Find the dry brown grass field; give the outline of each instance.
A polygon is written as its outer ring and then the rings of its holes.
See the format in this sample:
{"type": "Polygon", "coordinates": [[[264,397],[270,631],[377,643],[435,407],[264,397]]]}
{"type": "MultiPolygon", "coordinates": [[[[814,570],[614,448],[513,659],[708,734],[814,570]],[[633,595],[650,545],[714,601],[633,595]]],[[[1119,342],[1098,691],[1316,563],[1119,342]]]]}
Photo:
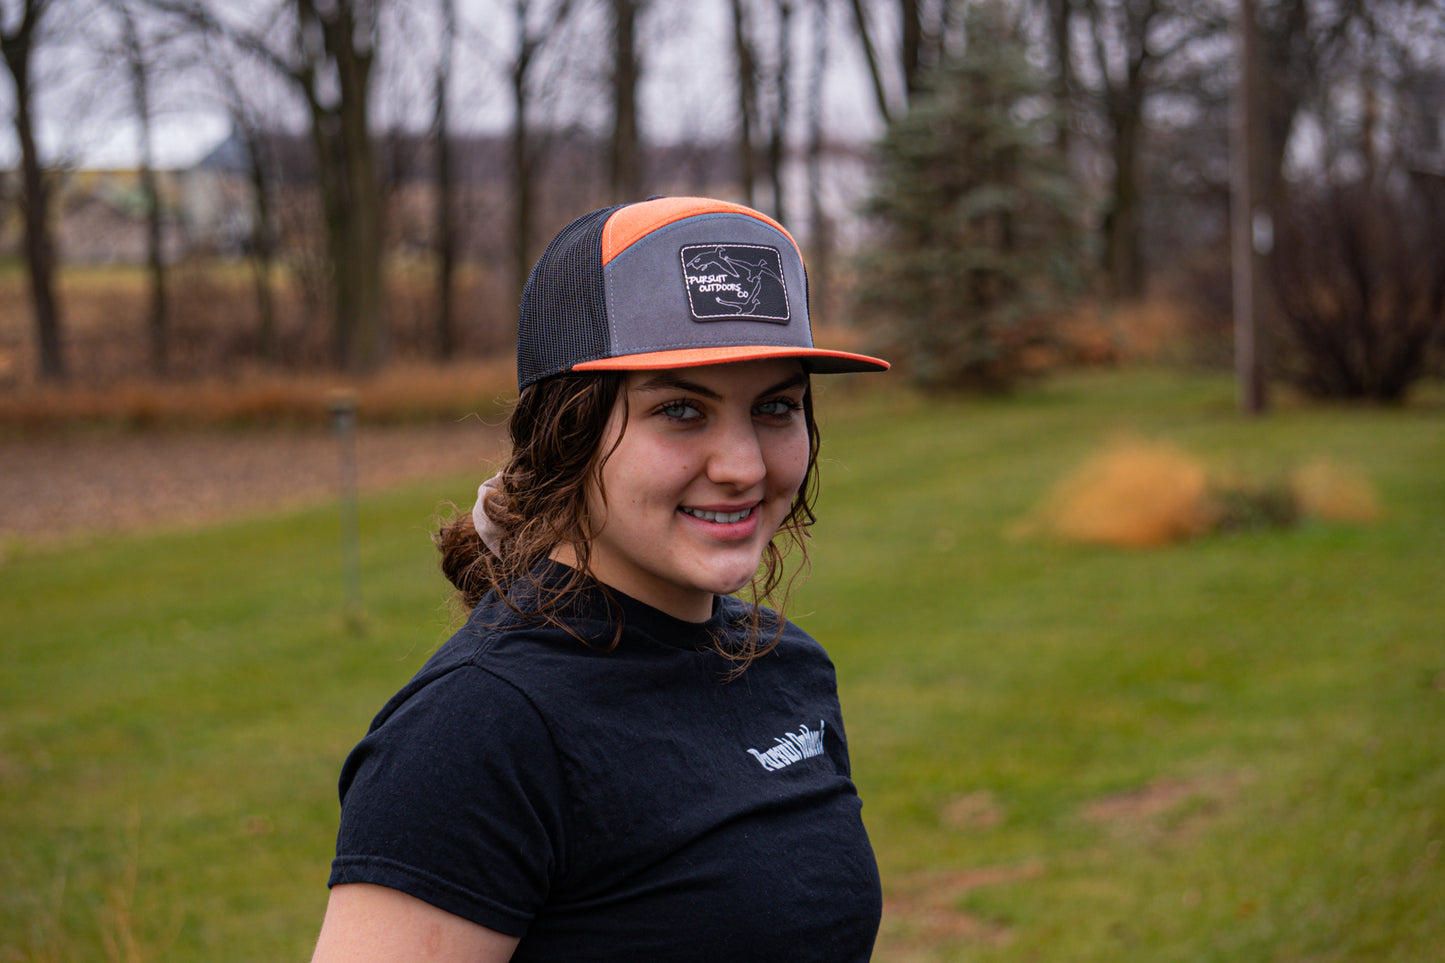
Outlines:
{"type": "MultiPolygon", "coordinates": [[[[171,330],[169,380],[187,382],[206,379],[243,380],[260,372],[303,374],[326,370],[330,358],[331,332],[316,271],[283,268],[273,272],[271,288],[276,317],[275,357],[265,358],[260,339],[255,275],[245,262],[185,262],[168,271],[167,294],[171,330]]],[[[65,354],[72,386],[104,387],[151,378],[146,327],[149,301],[146,275],[135,266],[72,266],[60,271],[58,286],[65,354]]],[[[510,348],[515,307],[496,271],[468,265],[457,273],[454,290],[456,355],[474,358],[506,353],[510,348]]],[[[434,272],[423,262],[397,262],[389,268],[388,306],[392,356],[400,363],[413,363],[434,357],[434,272]]],[[[36,387],[35,342],[27,279],[21,264],[0,265],[0,394],[10,396],[36,387]]]]}

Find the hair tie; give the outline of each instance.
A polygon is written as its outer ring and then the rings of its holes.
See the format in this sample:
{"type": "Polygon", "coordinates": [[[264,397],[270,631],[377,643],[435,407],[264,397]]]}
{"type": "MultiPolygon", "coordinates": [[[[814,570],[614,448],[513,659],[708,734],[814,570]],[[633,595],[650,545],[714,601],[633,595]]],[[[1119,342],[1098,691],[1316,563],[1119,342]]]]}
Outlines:
{"type": "Polygon", "coordinates": [[[477,500],[472,512],[474,526],[486,547],[495,555],[501,557],[500,546],[504,532],[487,513],[486,502],[488,495],[501,492],[500,484],[501,472],[484,481],[479,487],[477,500]]]}

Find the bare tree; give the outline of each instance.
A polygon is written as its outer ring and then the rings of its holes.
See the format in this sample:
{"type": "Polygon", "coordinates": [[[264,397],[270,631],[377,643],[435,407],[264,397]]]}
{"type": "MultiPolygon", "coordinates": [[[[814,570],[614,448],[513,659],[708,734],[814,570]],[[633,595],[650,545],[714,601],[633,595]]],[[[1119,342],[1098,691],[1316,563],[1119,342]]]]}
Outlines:
{"type": "Polygon", "coordinates": [[[1260,11],[1263,54],[1268,74],[1266,160],[1273,176],[1276,240],[1268,265],[1280,323],[1271,333],[1278,345],[1272,368],[1314,396],[1400,401],[1427,369],[1430,353],[1445,331],[1445,268],[1439,254],[1445,235],[1445,152],[1438,126],[1445,97],[1445,73],[1437,63],[1445,32],[1438,8],[1403,0],[1312,6],[1287,1],[1260,11]],[[1279,134],[1295,122],[1297,113],[1313,127],[1318,149],[1293,159],[1287,180],[1281,169],[1284,146],[1279,134]]]}
{"type": "Polygon", "coordinates": [[[854,24],[867,64],[879,111],[886,123],[896,115],[891,106],[884,71],[891,68],[901,88],[901,98],[905,108],[924,86],[927,73],[941,64],[960,20],[961,11],[967,4],[962,0],[889,0],[881,6],[896,16],[897,46],[890,61],[879,50],[877,25],[869,14],[869,5],[863,0],[851,0],[854,24]]]}
{"type": "Polygon", "coordinates": [[[296,0],[298,56],[289,68],[307,103],[325,215],[333,282],[337,359],[348,370],[371,370],[381,366],[387,351],[382,261],[383,221],[369,121],[370,76],[378,41],[379,12],[384,0],[296,0]]]}
{"type": "Polygon", "coordinates": [[[1425,374],[1431,343],[1445,334],[1445,262],[1438,254],[1445,242],[1445,177],[1420,174],[1298,189],[1280,224],[1279,243],[1271,263],[1273,280],[1283,319],[1280,371],[1310,396],[1341,399],[1366,399],[1395,403],[1403,401],[1412,385],[1425,374]]]}
{"type": "Polygon", "coordinates": [[[163,245],[164,212],[155,169],[152,135],[154,116],[154,80],[155,66],[152,44],[142,38],[134,9],[124,0],[106,0],[105,5],[119,21],[119,57],[128,76],[131,105],[138,131],[138,174],[145,219],[146,259],[149,294],[146,322],[150,366],[153,376],[165,376],[169,366],[169,316],[167,300],[167,275],[163,245]]]}
{"type": "MultiPolygon", "coordinates": [[[[251,195],[251,210],[249,240],[250,258],[257,309],[257,347],[262,358],[274,363],[280,359],[279,329],[273,283],[274,268],[277,251],[277,232],[273,204],[272,165],[266,149],[265,132],[260,121],[248,108],[246,102],[233,88],[229,102],[234,131],[241,139],[246,153],[251,195]]],[[[226,81],[234,83],[234,74],[226,73],[226,81]]]]}
{"type": "Polygon", "coordinates": [[[54,8],[53,0],[23,0],[17,20],[0,23],[0,49],[14,87],[14,108],[12,121],[21,150],[21,175],[20,194],[25,226],[25,251],[39,356],[39,374],[45,380],[62,380],[67,374],[61,329],[61,314],[55,288],[55,258],[49,218],[49,185],[36,142],[35,93],[33,86],[33,56],[38,45],[43,23],[54,8]]]}
{"type": "Polygon", "coordinates": [[[1165,40],[1158,26],[1181,14],[1170,6],[1171,0],[1083,0],[1082,10],[1089,24],[1100,111],[1108,133],[1112,170],[1104,227],[1104,266],[1108,293],[1115,297],[1134,297],[1144,292],[1145,272],[1140,239],[1142,218],[1142,154],[1145,131],[1144,114],[1159,64],[1193,37],[1186,32],[1174,32],[1173,39],[1165,40]]]}
{"type": "Polygon", "coordinates": [[[387,0],[286,0],[261,16],[250,10],[253,25],[235,22],[221,13],[231,9],[218,1],[209,6],[192,0],[149,0],[155,6],[183,18],[191,25],[225,40],[266,65],[288,81],[306,105],[326,233],[336,362],[344,370],[367,371],[381,366],[387,354],[383,249],[383,200],[379,189],[375,151],[369,125],[372,71],[380,40],[380,18],[387,0]]]}
{"type": "Polygon", "coordinates": [[[262,130],[253,122],[247,121],[237,127],[247,152],[252,204],[249,248],[257,310],[257,347],[262,358],[274,364],[281,356],[279,329],[273,279],[276,256],[276,230],[272,204],[272,190],[270,169],[262,130]]]}
{"type": "Polygon", "coordinates": [[[273,117],[273,108],[261,100],[254,77],[248,75],[247,66],[231,47],[207,42],[204,49],[212,96],[230,120],[231,133],[244,155],[243,161],[248,182],[250,207],[246,221],[247,231],[244,243],[251,272],[257,317],[254,339],[257,354],[265,361],[275,363],[281,358],[278,312],[274,288],[274,270],[278,252],[278,230],[275,203],[277,162],[269,139],[268,118],[273,117]]]}
{"type": "Polygon", "coordinates": [[[1144,111],[1152,54],[1148,39],[1150,25],[1161,9],[1157,0],[1083,0],[1093,38],[1103,111],[1111,135],[1112,181],[1104,227],[1105,269],[1110,295],[1127,298],[1143,292],[1143,267],[1139,243],[1140,193],[1139,165],[1144,111]]]}

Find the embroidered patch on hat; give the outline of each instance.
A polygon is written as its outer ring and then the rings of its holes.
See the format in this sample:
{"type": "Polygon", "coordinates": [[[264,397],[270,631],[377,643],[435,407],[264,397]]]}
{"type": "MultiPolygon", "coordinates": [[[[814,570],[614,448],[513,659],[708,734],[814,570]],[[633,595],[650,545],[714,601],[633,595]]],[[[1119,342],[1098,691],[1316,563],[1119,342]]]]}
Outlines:
{"type": "Polygon", "coordinates": [[[756,320],[785,324],[790,320],[789,302],[780,252],[774,247],[735,244],[688,245],[681,250],[682,267],[692,316],[697,321],[756,320]]]}

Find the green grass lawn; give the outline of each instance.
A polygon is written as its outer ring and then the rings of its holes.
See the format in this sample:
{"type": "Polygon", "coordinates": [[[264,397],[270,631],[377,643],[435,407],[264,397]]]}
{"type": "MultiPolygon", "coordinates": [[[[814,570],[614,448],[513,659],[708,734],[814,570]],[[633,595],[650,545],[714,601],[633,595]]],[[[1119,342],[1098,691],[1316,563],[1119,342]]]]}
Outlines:
{"type": "MultiPolygon", "coordinates": [[[[930,400],[840,379],[821,391],[825,466],[810,580],[795,594],[791,613],[835,655],[856,775],[884,878],[886,909],[877,960],[1098,961],[1432,961],[1445,944],[1445,406],[1437,395],[1404,410],[1311,408],[1286,404],[1264,421],[1239,418],[1228,379],[1137,372],[1063,377],[1008,400],[930,400]],[[1366,471],[1385,511],[1373,525],[1318,524],[1210,537],[1154,550],[1121,550],[1016,538],[1010,531],[1061,477],[1120,433],[1171,442],[1220,471],[1270,477],[1320,457],[1366,471]]],[[[361,503],[365,632],[346,628],[335,506],[196,531],[87,541],[60,549],[11,546],[0,577],[0,960],[304,960],[320,922],[336,817],[335,779],[342,759],[380,705],[446,635],[452,618],[426,533],[439,500],[466,502],[477,478],[439,479],[361,503]]]]}

